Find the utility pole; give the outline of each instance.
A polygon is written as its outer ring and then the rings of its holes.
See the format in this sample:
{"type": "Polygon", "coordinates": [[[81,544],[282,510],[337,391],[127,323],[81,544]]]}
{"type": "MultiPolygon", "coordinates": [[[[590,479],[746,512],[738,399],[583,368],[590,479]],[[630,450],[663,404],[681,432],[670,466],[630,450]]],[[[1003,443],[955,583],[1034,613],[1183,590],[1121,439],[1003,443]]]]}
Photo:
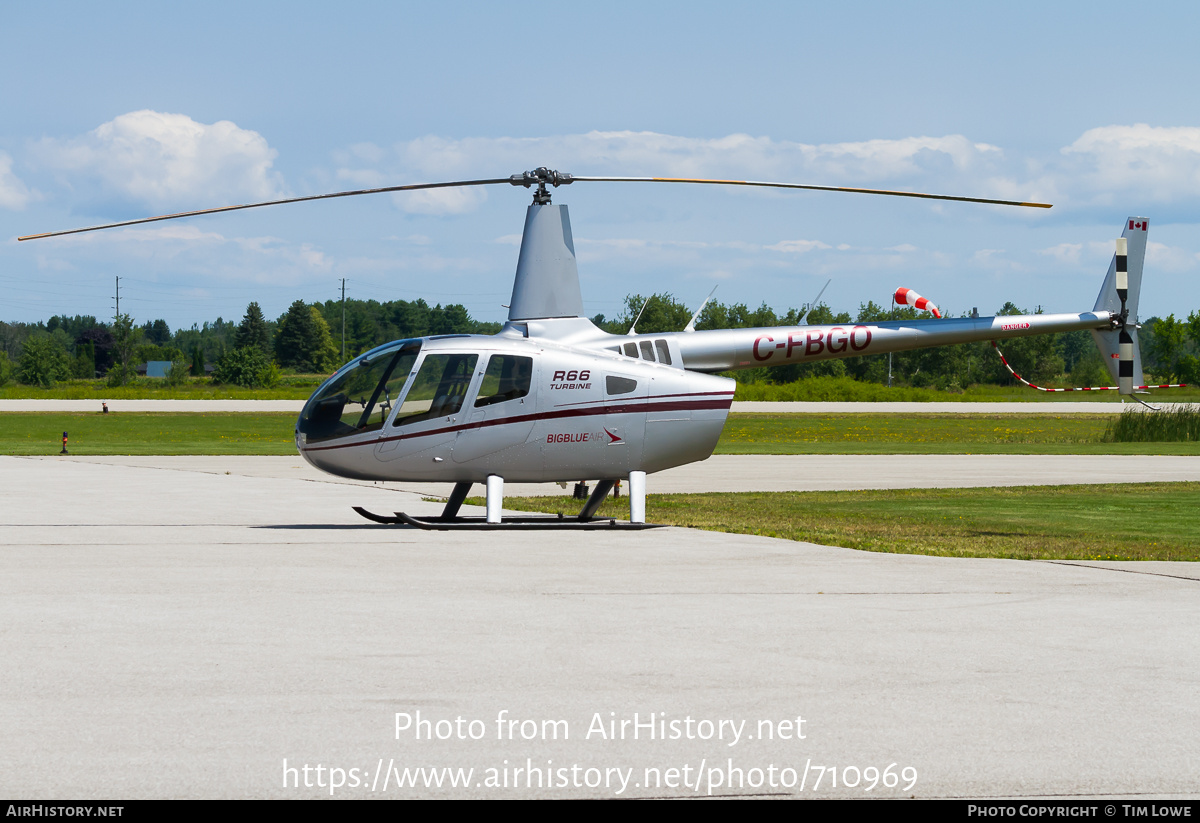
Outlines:
{"type": "Polygon", "coordinates": [[[115,282],[116,280],[115,297],[115,318],[113,319],[119,318],[120,314],[119,307],[119,283],[120,277],[116,275],[115,282]]]}
{"type": "Polygon", "coordinates": [[[341,282],[342,283],[341,290],[342,326],[342,362],[344,363],[346,358],[345,343],[345,285],[346,279],[342,277],[341,282]]]}
{"type": "MultiPolygon", "coordinates": [[[[889,350],[888,381],[887,386],[890,390],[892,386],[893,375],[892,370],[893,360],[892,362],[893,353],[889,350]]],[[[895,294],[893,293],[890,299],[890,315],[893,320],[895,317],[895,309],[896,305],[895,294]]]]}

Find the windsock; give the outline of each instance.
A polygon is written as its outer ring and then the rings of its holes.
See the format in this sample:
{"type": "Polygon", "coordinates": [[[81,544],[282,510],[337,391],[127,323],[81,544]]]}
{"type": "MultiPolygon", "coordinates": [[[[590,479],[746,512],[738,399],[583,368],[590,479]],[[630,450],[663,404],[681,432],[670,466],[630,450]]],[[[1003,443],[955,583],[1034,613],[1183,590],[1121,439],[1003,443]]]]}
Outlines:
{"type": "Polygon", "coordinates": [[[942,316],[938,308],[931,301],[921,296],[911,289],[901,287],[894,293],[894,300],[896,304],[912,306],[920,310],[928,310],[932,313],[934,317],[940,319],[942,316]]]}

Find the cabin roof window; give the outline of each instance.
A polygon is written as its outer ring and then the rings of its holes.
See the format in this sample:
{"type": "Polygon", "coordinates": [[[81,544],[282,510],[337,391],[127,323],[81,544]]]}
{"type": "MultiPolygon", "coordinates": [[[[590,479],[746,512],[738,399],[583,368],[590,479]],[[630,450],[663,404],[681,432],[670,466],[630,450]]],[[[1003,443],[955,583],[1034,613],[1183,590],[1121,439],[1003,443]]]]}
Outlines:
{"type": "Polygon", "coordinates": [[[655,340],[655,346],[658,353],[658,361],[663,364],[667,365],[671,365],[672,361],[667,341],[663,339],[655,340]]]}

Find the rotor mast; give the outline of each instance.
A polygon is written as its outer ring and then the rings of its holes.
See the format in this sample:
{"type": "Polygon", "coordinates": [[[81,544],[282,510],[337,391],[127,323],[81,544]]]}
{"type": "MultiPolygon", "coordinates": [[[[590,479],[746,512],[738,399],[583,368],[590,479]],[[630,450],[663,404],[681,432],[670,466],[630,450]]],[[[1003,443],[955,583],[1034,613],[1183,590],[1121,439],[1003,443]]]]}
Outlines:
{"type": "Polygon", "coordinates": [[[511,177],[512,184],[530,187],[536,184],[532,202],[527,210],[508,317],[510,322],[532,320],[582,317],[584,313],[581,290],[568,210],[565,205],[552,205],[547,185],[555,187],[572,183],[571,176],[543,167],[511,177]]]}

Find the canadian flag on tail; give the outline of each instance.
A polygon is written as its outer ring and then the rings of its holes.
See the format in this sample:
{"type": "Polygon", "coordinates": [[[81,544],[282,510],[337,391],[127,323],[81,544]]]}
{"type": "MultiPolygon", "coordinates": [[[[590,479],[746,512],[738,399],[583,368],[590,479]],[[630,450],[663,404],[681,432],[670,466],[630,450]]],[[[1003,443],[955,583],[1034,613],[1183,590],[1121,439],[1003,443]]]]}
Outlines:
{"type": "Polygon", "coordinates": [[[942,316],[938,308],[929,300],[921,296],[912,289],[901,287],[894,293],[894,300],[896,304],[912,306],[920,310],[928,310],[932,313],[934,317],[940,319],[942,316]]]}

